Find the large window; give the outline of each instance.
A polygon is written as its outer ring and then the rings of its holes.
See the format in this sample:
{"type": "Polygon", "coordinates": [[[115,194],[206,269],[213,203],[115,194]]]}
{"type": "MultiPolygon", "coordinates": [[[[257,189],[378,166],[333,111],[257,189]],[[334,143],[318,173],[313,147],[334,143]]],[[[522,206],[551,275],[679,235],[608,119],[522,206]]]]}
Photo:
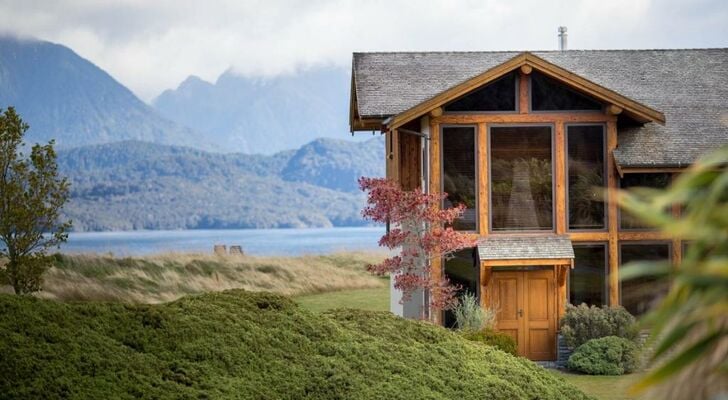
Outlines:
{"type": "MultiPolygon", "coordinates": [[[[475,255],[475,249],[469,248],[458,251],[450,258],[445,261],[444,266],[445,275],[453,285],[457,285],[460,289],[456,294],[459,299],[465,294],[470,294],[474,296],[479,296],[479,270],[475,255]]],[[[454,313],[450,310],[444,311],[444,320],[445,326],[451,328],[456,327],[454,313]]]]}
{"type": "Polygon", "coordinates": [[[442,180],[443,191],[448,194],[444,206],[450,207],[462,204],[466,207],[464,215],[453,223],[453,228],[457,230],[464,230],[473,231],[477,230],[477,199],[476,132],[476,128],[472,126],[452,126],[442,128],[442,165],[443,169],[442,180]]]}
{"type": "Polygon", "coordinates": [[[607,304],[607,277],[606,244],[586,244],[584,245],[574,245],[575,263],[574,268],[570,271],[569,280],[569,299],[571,304],[578,305],[582,303],[589,305],[601,306],[607,304]]]}
{"type": "Polygon", "coordinates": [[[602,190],[605,185],[605,163],[604,156],[605,152],[604,129],[602,125],[568,125],[567,130],[568,164],[568,195],[569,229],[574,230],[602,230],[606,228],[605,208],[602,199],[602,190]]]}
{"type": "Polygon", "coordinates": [[[492,231],[538,231],[553,230],[553,212],[552,151],[552,129],[548,126],[505,126],[491,128],[490,133],[491,225],[492,231]]]}
{"type": "MultiPolygon", "coordinates": [[[[664,189],[670,184],[670,174],[666,173],[630,173],[623,176],[620,181],[620,187],[623,189],[628,189],[642,187],[658,189],[664,189]]],[[[620,229],[644,230],[653,228],[626,212],[620,211],[620,229]]]]}
{"type": "MultiPolygon", "coordinates": [[[[632,279],[621,282],[621,305],[634,315],[641,315],[653,307],[666,293],[669,287],[667,283],[663,281],[657,281],[653,278],[647,277],[639,277],[641,278],[632,279]]],[[[662,243],[629,243],[620,245],[620,266],[636,261],[661,261],[670,259],[670,245],[662,243]]]]}
{"type": "Polygon", "coordinates": [[[581,110],[586,111],[590,110],[599,111],[602,109],[602,105],[598,102],[544,75],[534,71],[531,75],[531,99],[532,103],[531,107],[533,111],[567,111],[572,110],[577,111],[581,110]]]}
{"type": "Polygon", "coordinates": [[[444,110],[448,112],[483,112],[506,111],[516,111],[516,73],[510,73],[495,81],[475,90],[460,98],[444,106],[444,110]]]}

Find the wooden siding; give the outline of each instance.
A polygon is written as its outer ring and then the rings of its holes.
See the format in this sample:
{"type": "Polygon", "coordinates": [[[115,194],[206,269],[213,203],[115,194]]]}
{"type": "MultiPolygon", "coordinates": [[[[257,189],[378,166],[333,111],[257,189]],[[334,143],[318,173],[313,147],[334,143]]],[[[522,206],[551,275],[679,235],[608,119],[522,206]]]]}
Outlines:
{"type": "Polygon", "coordinates": [[[399,149],[399,156],[400,160],[399,167],[399,176],[401,187],[406,190],[413,190],[421,186],[421,141],[422,139],[418,136],[411,134],[400,132],[399,149]]]}

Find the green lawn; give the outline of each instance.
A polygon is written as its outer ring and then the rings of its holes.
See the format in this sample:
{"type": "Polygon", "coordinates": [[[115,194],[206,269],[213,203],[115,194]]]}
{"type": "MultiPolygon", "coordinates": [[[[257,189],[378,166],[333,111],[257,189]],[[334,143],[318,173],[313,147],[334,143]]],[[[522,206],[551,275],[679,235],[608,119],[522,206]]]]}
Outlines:
{"type": "Polygon", "coordinates": [[[596,376],[568,373],[560,371],[551,370],[554,374],[562,377],[586,393],[595,397],[600,400],[627,400],[636,399],[638,398],[627,395],[627,388],[641,376],[638,374],[634,374],[619,376],[596,376]]]}
{"type": "Polygon", "coordinates": [[[310,295],[298,296],[294,298],[301,306],[312,311],[319,312],[337,308],[348,308],[377,311],[389,311],[389,285],[380,288],[348,290],[329,292],[310,295]]]}

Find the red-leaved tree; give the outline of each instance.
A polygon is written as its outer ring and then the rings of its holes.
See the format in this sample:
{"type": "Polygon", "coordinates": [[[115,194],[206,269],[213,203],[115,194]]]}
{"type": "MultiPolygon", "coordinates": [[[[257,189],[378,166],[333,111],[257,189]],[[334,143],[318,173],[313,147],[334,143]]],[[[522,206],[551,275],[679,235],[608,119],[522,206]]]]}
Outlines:
{"type": "Polygon", "coordinates": [[[382,178],[371,178],[361,177],[359,181],[360,188],[368,194],[367,204],[362,212],[363,218],[380,223],[390,223],[391,229],[379,241],[379,245],[391,249],[399,249],[399,254],[386,259],[379,264],[367,266],[369,271],[378,275],[390,275],[395,287],[403,293],[401,302],[408,300],[417,289],[426,289],[429,293],[430,309],[443,310],[451,308],[458,302],[455,295],[458,288],[451,284],[444,276],[439,278],[433,277],[430,261],[437,258],[446,257],[461,249],[475,246],[477,240],[474,236],[455,231],[450,226],[454,220],[462,215],[465,209],[464,205],[446,209],[440,209],[446,194],[424,193],[419,189],[408,191],[403,190],[393,181],[382,178]]]}

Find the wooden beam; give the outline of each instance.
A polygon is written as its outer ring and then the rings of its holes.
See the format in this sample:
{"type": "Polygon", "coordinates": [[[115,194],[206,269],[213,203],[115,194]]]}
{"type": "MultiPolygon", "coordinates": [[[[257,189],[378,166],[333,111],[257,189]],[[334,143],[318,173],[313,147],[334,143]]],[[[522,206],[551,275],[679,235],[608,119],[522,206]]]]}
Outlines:
{"type": "Polygon", "coordinates": [[[613,152],[617,146],[617,128],[616,121],[609,121],[607,124],[607,206],[608,228],[608,260],[609,302],[612,307],[619,305],[619,259],[618,236],[618,214],[617,193],[618,187],[617,174],[613,152]]]}
{"type": "Polygon", "coordinates": [[[571,264],[572,259],[568,258],[556,258],[554,259],[513,259],[491,260],[481,260],[481,264],[484,266],[497,267],[520,266],[549,265],[558,265],[571,264]]]}
{"type": "Polygon", "coordinates": [[[383,119],[362,119],[357,117],[357,118],[353,120],[351,127],[350,127],[352,131],[379,131],[382,129],[382,125],[383,119]]]}
{"type": "MultiPolygon", "coordinates": [[[[682,243],[681,238],[673,237],[672,240],[672,262],[675,267],[679,267],[682,261],[682,243]]],[[[681,212],[682,212],[680,204],[673,204],[671,208],[672,217],[678,220],[681,218],[681,212]]],[[[677,175],[673,175],[670,179],[674,181],[676,179],[677,175]]]]}
{"type": "Polygon", "coordinates": [[[439,116],[443,115],[443,108],[441,107],[437,107],[429,112],[430,117],[439,117],[439,116]]]}
{"type": "Polygon", "coordinates": [[[490,280],[492,276],[492,267],[488,265],[483,265],[481,262],[481,277],[480,284],[483,286],[487,286],[490,282],[490,280]]]}
{"type": "Polygon", "coordinates": [[[444,114],[438,118],[433,118],[436,122],[444,124],[466,124],[489,123],[555,123],[561,121],[565,123],[577,122],[600,123],[605,123],[611,121],[616,121],[617,117],[598,112],[569,113],[557,112],[552,113],[502,114],[444,114]]]}
{"type": "Polygon", "coordinates": [[[569,232],[568,235],[572,242],[601,242],[609,240],[609,232],[605,231],[603,232],[569,232]]]}
{"type": "Polygon", "coordinates": [[[390,179],[394,180],[395,182],[400,183],[401,160],[400,141],[399,133],[397,129],[394,129],[389,132],[392,134],[392,150],[391,154],[392,158],[392,175],[390,179]]]}
{"type": "Polygon", "coordinates": [[[489,232],[489,187],[488,171],[489,171],[487,150],[488,146],[487,139],[488,141],[487,126],[485,123],[478,123],[478,149],[477,154],[478,176],[478,217],[478,226],[480,235],[487,235],[489,232]]]}
{"type": "Polygon", "coordinates": [[[566,232],[568,219],[566,213],[566,168],[565,151],[566,147],[565,132],[565,127],[563,121],[560,121],[555,124],[555,143],[554,147],[555,153],[554,166],[555,178],[554,176],[555,188],[555,203],[556,207],[555,222],[556,234],[563,234],[566,232]]]}
{"type": "Polygon", "coordinates": [[[681,173],[686,171],[687,166],[683,168],[675,167],[666,167],[662,168],[658,167],[646,168],[622,167],[621,170],[622,176],[623,174],[640,173],[681,173]]]}
{"type": "Polygon", "coordinates": [[[528,114],[530,109],[529,84],[529,79],[527,74],[519,74],[518,96],[518,100],[519,104],[518,106],[520,114],[528,114]]]}
{"type": "Polygon", "coordinates": [[[650,241],[653,240],[669,240],[672,238],[670,236],[657,230],[651,231],[643,230],[645,231],[620,231],[617,236],[620,241],[637,241],[646,240],[650,241]]]}
{"type": "MultiPolygon", "coordinates": [[[[430,193],[441,193],[440,182],[440,168],[441,163],[440,156],[440,129],[439,124],[431,120],[430,125],[430,158],[429,189],[430,193]]],[[[443,269],[442,258],[431,259],[430,265],[431,269],[431,278],[436,282],[442,279],[443,275],[443,269]]],[[[430,319],[433,323],[442,325],[442,312],[431,312],[430,319]]],[[[426,304],[425,307],[430,306],[426,304]]]]}
{"type": "MultiPolygon", "coordinates": [[[[568,303],[567,294],[567,287],[566,283],[569,270],[569,265],[559,265],[554,267],[556,271],[557,279],[557,318],[559,322],[564,315],[566,310],[566,304],[568,303]]],[[[558,328],[558,322],[557,325],[558,328]]]]}
{"type": "Polygon", "coordinates": [[[479,281],[480,285],[480,304],[481,308],[486,308],[490,307],[491,303],[490,296],[490,289],[489,285],[492,275],[492,271],[490,267],[484,266],[481,263],[479,266],[480,277],[479,281]]]}
{"type": "Polygon", "coordinates": [[[622,108],[616,105],[612,104],[608,105],[610,106],[607,106],[606,110],[609,115],[616,115],[614,116],[621,114],[623,110],[622,108]]]}
{"type": "Polygon", "coordinates": [[[525,64],[520,67],[520,69],[521,73],[525,75],[530,75],[533,70],[532,66],[528,64],[525,64]]]}

